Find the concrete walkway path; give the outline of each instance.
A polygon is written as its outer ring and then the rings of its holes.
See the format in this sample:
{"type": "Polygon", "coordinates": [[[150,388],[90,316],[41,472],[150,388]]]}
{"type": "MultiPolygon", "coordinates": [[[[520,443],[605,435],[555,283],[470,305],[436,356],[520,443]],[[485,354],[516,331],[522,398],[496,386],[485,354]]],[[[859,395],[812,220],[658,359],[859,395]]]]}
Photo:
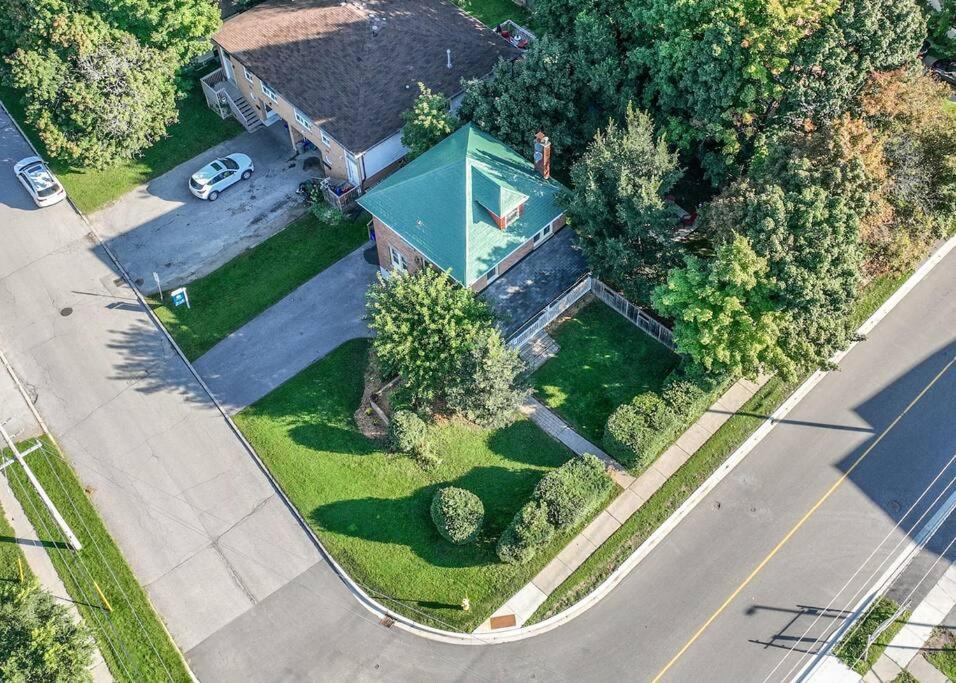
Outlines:
{"type": "Polygon", "coordinates": [[[365,293],[379,269],[374,256],[364,253],[373,247],[366,244],[320,273],[251,321],[231,334],[196,361],[194,365],[217,399],[231,415],[259,399],[346,341],[370,335],[365,319],[365,293]]]}

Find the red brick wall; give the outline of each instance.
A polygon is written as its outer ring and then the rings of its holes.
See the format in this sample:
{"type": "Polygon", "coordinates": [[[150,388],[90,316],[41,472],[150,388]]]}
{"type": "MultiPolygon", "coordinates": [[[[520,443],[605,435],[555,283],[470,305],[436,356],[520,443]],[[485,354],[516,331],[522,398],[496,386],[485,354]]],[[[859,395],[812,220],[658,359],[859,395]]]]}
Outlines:
{"type": "Polygon", "coordinates": [[[418,259],[421,255],[389,227],[373,215],[373,222],[380,265],[387,270],[392,270],[391,256],[389,246],[394,247],[405,259],[410,274],[419,271],[418,259]]]}

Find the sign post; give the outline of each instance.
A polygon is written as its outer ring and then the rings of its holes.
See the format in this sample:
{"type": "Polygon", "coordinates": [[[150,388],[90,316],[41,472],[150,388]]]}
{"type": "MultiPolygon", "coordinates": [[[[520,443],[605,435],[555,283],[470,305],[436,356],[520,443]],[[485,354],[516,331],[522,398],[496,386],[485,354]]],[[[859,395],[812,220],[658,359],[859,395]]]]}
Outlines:
{"type": "Polygon", "coordinates": [[[161,286],[160,278],[157,272],[153,272],[152,275],[158,289],[159,295],[162,302],[163,299],[163,292],[161,286]]]}

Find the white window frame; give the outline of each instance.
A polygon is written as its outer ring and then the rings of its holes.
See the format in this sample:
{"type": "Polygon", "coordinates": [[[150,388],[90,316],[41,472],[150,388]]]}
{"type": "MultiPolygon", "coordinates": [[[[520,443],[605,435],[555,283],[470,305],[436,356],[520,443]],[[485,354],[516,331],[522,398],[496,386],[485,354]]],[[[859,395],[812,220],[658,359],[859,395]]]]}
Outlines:
{"type": "Polygon", "coordinates": [[[249,69],[244,66],[243,68],[244,74],[245,79],[250,83],[254,83],[254,78],[252,73],[249,69]]]}
{"type": "Polygon", "coordinates": [[[389,252],[392,270],[407,274],[408,272],[408,265],[402,253],[396,249],[393,245],[389,245],[389,252]]]}
{"type": "Polygon", "coordinates": [[[276,92],[269,86],[263,81],[260,81],[260,87],[263,94],[267,97],[274,102],[278,103],[278,96],[276,92]]]}
{"type": "Polygon", "coordinates": [[[301,112],[297,109],[294,109],[294,115],[296,120],[303,129],[307,131],[311,131],[312,125],[310,120],[301,112]]]}
{"type": "Polygon", "coordinates": [[[330,139],[324,130],[320,129],[319,131],[321,142],[327,147],[331,147],[331,141],[330,139]]]}
{"type": "Polygon", "coordinates": [[[520,216],[520,205],[504,216],[504,228],[510,225],[520,216]]]}
{"type": "Polygon", "coordinates": [[[553,221],[533,235],[533,246],[537,247],[553,235],[553,221]]]}
{"type": "Polygon", "coordinates": [[[500,274],[499,269],[500,264],[497,264],[491,268],[485,275],[486,284],[489,284],[498,278],[500,274]]]}

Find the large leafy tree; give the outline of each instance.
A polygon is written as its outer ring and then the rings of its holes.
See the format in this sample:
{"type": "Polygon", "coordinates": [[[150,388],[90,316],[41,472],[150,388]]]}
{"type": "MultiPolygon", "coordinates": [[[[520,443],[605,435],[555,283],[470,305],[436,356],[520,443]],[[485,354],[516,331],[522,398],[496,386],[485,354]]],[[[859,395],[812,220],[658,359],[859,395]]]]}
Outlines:
{"type": "Polygon", "coordinates": [[[564,199],[569,222],[574,226],[583,250],[595,274],[622,289],[630,299],[648,302],[651,289],[663,280],[669,268],[680,261],[673,233],[678,221],[675,209],[663,199],[681,175],[676,155],[656,133],[649,117],[645,113],[629,108],[623,128],[611,121],[606,130],[597,134],[581,159],[572,169],[572,189],[564,199]]]}
{"type": "Polygon", "coordinates": [[[773,300],[775,284],[769,273],[767,259],[757,256],[745,237],[737,235],[718,249],[713,260],[706,263],[693,256],[686,257],[684,266],[670,270],[667,282],[656,289],[653,297],[655,308],[662,314],[674,319],[674,341],[678,350],[707,372],[719,376],[745,376],[753,378],[769,370],[779,370],[786,376],[793,375],[793,366],[778,343],[786,321],[784,314],[777,310],[773,300]]]}
{"type": "Polygon", "coordinates": [[[76,622],[62,605],[56,603],[52,596],[40,588],[35,581],[24,585],[0,582],[0,681],[46,681],[56,683],[69,683],[92,680],[89,671],[93,649],[92,640],[84,627],[76,622]]]}
{"type": "Polygon", "coordinates": [[[421,82],[418,85],[420,92],[411,109],[402,114],[403,124],[401,141],[409,150],[406,158],[411,159],[419,156],[455,130],[457,126],[457,119],[450,111],[450,104],[447,98],[440,93],[434,93],[421,82]]]}
{"type": "Polygon", "coordinates": [[[143,46],[132,35],[110,27],[98,16],[67,12],[55,20],[27,47],[18,49],[8,60],[13,84],[23,91],[27,117],[51,154],[77,164],[102,167],[120,159],[132,158],[165,134],[166,126],[177,119],[174,77],[176,65],[167,53],[143,46]]]}
{"type": "Polygon", "coordinates": [[[457,376],[462,360],[472,347],[481,332],[489,328],[491,316],[488,306],[469,289],[460,287],[445,273],[426,268],[413,275],[396,274],[370,287],[367,297],[369,326],[376,334],[373,345],[385,373],[401,375],[404,392],[416,407],[428,407],[444,397],[450,382],[457,376]]]}
{"type": "Polygon", "coordinates": [[[458,371],[447,392],[448,408],[485,428],[501,428],[513,420],[517,409],[529,392],[519,378],[527,368],[516,349],[509,348],[497,330],[488,329],[479,333],[461,360],[458,371]]]}

